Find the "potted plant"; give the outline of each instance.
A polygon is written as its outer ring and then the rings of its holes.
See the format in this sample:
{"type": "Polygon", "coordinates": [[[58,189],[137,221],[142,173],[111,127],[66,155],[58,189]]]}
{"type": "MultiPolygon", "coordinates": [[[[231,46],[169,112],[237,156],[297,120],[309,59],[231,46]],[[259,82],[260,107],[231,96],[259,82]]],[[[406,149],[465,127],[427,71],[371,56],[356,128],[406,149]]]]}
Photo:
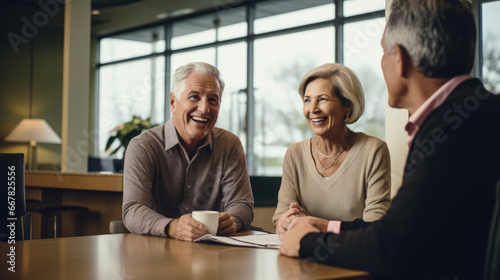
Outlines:
{"type": "Polygon", "coordinates": [[[134,115],[131,121],[122,124],[118,126],[110,132],[115,132],[115,134],[109,137],[105,148],[107,152],[109,152],[113,143],[118,139],[120,141],[120,145],[109,153],[110,156],[116,153],[122,148],[124,148],[124,155],[128,145],[132,138],[138,135],[143,131],[151,128],[157,126],[157,124],[152,124],[149,117],[145,121],[139,116],[134,115]]]}

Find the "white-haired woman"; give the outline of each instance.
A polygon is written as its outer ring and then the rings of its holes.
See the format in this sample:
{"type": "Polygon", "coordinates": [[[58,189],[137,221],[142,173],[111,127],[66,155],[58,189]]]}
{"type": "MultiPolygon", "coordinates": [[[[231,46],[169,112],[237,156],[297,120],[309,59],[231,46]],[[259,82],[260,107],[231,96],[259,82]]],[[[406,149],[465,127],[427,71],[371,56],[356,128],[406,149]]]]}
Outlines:
{"type": "Polygon", "coordinates": [[[303,101],[303,113],[309,126],[316,136],[306,140],[292,144],[288,149],[284,159],[282,181],[278,197],[278,204],[273,219],[278,235],[282,238],[291,222],[298,217],[302,217],[324,231],[337,231],[341,221],[349,221],[359,218],[369,221],[378,220],[384,215],[390,204],[390,158],[386,143],[378,138],[350,130],[346,125],[356,122],[364,112],[364,96],[362,87],[356,75],[348,68],[340,64],[329,63],[314,69],[305,75],[299,84],[299,92],[303,101]]]}

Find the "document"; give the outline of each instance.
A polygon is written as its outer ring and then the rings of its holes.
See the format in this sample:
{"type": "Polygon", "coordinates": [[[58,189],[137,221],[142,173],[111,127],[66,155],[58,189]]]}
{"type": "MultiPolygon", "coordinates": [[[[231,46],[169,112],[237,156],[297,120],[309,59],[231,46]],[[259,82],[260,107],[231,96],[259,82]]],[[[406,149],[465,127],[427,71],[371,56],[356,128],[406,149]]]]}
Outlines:
{"type": "Polygon", "coordinates": [[[279,249],[281,242],[278,237],[276,233],[266,233],[262,234],[258,234],[241,236],[216,236],[209,234],[207,234],[193,241],[195,242],[212,243],[228,245],[249,247],[258,248],[264,248],[279,249]]]}

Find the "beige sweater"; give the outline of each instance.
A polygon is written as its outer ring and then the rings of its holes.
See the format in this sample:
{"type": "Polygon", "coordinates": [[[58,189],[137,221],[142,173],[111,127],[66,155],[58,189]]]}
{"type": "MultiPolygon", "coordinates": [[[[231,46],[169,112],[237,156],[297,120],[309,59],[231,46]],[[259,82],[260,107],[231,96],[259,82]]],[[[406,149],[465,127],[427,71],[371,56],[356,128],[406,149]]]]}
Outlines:
{"type": "Polygon", "coordinates": [[[310,215],[329,220],[350,221],[361,217],[366,221],[372,221],[380,219],[386,212],[390,204],[391,179],[390,156],[386,143],[379,139],[359,132],[358,137],[344,161],[335,173],[326,179],[319,174],[316,168],[311,151],[311,139],[291,144],[284,157],[282,182],[278,196],[278,205],[272,221],[276,225],[278,219],[288,208],[292,202],[298,202],[310,215]]]}

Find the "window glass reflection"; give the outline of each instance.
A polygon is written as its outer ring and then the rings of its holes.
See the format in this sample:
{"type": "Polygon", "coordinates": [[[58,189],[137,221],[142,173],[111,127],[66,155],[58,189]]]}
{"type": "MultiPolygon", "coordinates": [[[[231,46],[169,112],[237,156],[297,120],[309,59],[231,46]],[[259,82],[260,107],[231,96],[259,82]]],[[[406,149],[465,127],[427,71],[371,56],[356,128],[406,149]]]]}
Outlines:
{"type": "Polygon", "coordinates": [[[254,28],[256,34],[267,32],[314,23],[335,19],[334,18],[335,13],[333,1],[329,0],[311,0],[307,1],[299,0],[287,0],[285,1],[271,1],[257,4],[256,9],[256,18],[254,28]]]}
{"type": "Polygon", "coordinates": [[[215,38],[214,17],[210,16],[203,17],[177,22],[174,23],[172,28],[173,36],[171,40],[171,46],[173,50],[178,49],[186,47],[209,43],[214,42],[215,38]]]}
{"type": "Polygon", "coordinates": [[[382,56],[382,48],[380,44],[385,24],[385,20],[381,18],[376,19],[347,24],[344,27],[344,64],[353,70],[360,80],[364,90],[365,96],[365,111],[359,120],[355,123],[348,126],[355,131],[361,131],[381,139],[385,139],[385,126],[386,88],[380,65],[380,61],[382,56]]]}
{"type": "Polygon", "coordinates": [[[297,90],[300,80],[308,71],[322,64],[334,61],[334,27],[330,27],[296,33],[263,39],[255,40],[255,67],[254,71],[255,79],[255,135],[253,139],[255,150],[255,165],[256,175],[265,175],[270,176],[282,174],[282,163],[286,150],[290,144],[307,139],[313,136],[302,113],[302,101],[297,90]]]}
{"type": "Polygon", "coordinates": [[[170,85],[171,84],[175,70],[181,66],[191,62],[205,62],[210,64],[215,65],[215,48],[207,48],[205,49],[176,53],[171,56],[171,62],[170,85]]]}
{"type": "Polygon", "coordinates": [[[103,38],[100,42],[100,63],[105,63],[139,56],[162,52],[165,51],[164,31],[163,27],[156,27],[148,29],[116,35],[111,37],[103,38]]]}
{"type": "Polygon", "coordinates": [[[498,27],[498,16],[500,13],[500,1],[491,2],[482,4],[482,35],[483,57],[482,74],[485,87],[489,90],[495,93],[500,93],[500,30],[498,27]]]}
{"type": "Polygon", "coordinates": [[[246,58],[247,46],[245,42],[218,47],[218,61],[217,66],[221,73],[222,77],[225,82],[225,86],[218,118],[216,126],[230,131],[239,137],[244,148],[246,149],[247,135],[247,126],[246,121],[247,107],[246,78],[247,80],[246,63],[246,58]]]}
{"type": "MultiPolygon", "coordinates": [[[[144,59],[123,63],[118,60],[165,52],[164,25],[105,38],[100,41],[100,63],[116,62],[99,67],[99,150],[101,154],[111,129],[137,115],[146,118],[151,115],[158,124],[165,121],[165,103],[169,97],[169,92],[164,92],[165,77],[171,81],[175,70],[188,62],[202,61],[219,67],[226,85],[216,126],[229,130],[239,137],[245,149],[252,146],[249,168],[253,175],[280,176],[282,172],[282,163],[285,152],[289,145],[313,136],[302,113],[302,101],[297,91],[299,81],[308,71],[324,63],[335,62],[335,45],[343,44],[344,54],[344,64],[354,70],[364,87],[366,98],[366,111],[358,122],[350,128],[384,139],[386,97],[384,80],[380,68],[381,49],[380,42],[384,26],[384,18],[377,18],[351,23],[344,23],[344,42],[335,42],[335,30],[333,24],[310,26],[311,30],[299,32],[285,29],[333,20],[335,15],[335,6],[331,0],[277,0],[262,2],[216,12],[171,23],[172,32],[170,58],[170,76],[164,77],[165,61],[164,57],[144,59]],[[248,119],[247,42],[253,42],[254,75],[254,105],[254,119],[248,119]],[[248,37],[246,17],[248,7],[255,8],[254,32],[258,34],[282,30],[281,35],[267,34],[263,37],[248,37]],[[220,41],[242,38],[228,44],[220,41]],[[194,50],[185,50],[191,47],[202,47],[194,50]],[[254,135],[249,135],[249,131],[254,131],[254,135]],[[202,46],[210,43],[210,47],[202,46]]],[[[350,16],[384,9],[385,0],[345,0],[344,5],[344,16],[350,16]]]]}
{"type": "Polygon", "coordinates": [[[208,15],[182,21],[176,22],[173,25],[173,36],[171,42],[171,46],[173,50],[225,40],[246,36],[247,32],[246,13],[244,8],[236,8],[238,9],[224,10],[208,15]]]}
{"type": "Polygon", "coordinates": [[[377,11],[386,9],[385,8],[385,0],[348,0],[344,1],[344,16],[350,16],[360,14],[377,11]]]}
{"type": "MultiPolygon", "coordinates": [[[[164,122],[164,103],[165,99],[164,84],[164,56],[155,58],[138,60],[131,62],[110,65],[101,67],[99,74],[99,141],[99,156],[108,156],[105,152],[105,147],[107,140],[111,135],[111,131],[117,126],[126,122],[131,121],[134,115],[140,116],[141,118],[145,119],[150,117],[153,123],[160,124],[164,122]]],[[[115,156],[123,156],[119,154],[115,156]]]]}

